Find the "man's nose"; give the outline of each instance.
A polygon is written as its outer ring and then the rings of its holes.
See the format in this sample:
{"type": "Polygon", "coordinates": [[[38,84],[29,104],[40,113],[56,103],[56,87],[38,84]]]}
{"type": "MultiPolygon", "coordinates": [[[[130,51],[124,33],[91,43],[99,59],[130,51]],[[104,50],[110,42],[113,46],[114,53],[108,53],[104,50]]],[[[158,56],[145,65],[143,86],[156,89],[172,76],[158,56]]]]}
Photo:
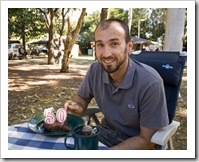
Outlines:
{"type": "Polygon", "coordinates": [[[107,57],[111,55],[111,51],[110,47],[106,46],[104,47],[103,56],[106,57],[107,57]]]}

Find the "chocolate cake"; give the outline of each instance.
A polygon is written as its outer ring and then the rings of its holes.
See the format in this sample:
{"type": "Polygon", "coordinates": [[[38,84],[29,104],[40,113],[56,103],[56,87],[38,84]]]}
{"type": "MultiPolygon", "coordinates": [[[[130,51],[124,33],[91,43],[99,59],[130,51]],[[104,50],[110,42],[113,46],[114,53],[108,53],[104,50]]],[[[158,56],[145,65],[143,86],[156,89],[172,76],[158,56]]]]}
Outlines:
{"type": "Polygon", "coordinates": [[[66,131],[66,132],[70,131],[70,129],[67,125],[63,125],[63,124],[57,121],[53,124],[46,124],[44,121],[43,128],[44,128],[48,131],[50,132],[61,131],[66,131]]]}

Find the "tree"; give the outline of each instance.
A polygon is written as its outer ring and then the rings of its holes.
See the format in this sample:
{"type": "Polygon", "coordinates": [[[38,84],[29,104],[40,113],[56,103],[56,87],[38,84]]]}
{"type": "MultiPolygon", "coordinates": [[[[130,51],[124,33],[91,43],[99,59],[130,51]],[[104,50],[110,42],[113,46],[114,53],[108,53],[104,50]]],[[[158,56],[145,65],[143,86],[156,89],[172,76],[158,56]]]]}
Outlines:
{"type": "Polygon", "coordinates": [[[108,17],[108,10],[110,9],[106,8],[102,8],[101,10],[100,17],[100,22],[106,20],[108,17]]]}
{"type": "Polygon", "coordinates": [[[58,48],[59,46],[59,52],[61,52],[62,43],[63,43],[62,37],[64,33],[64,31],[65,25],[67,20],[66,20],[68,12],[71,10],[67,9],[65,13],[65,8],[63,8],[59,11],[61,11],[61,21],[59,17],[60,15],[59,13],[57,16],[57,20],[56,18],[57,22],[56,24],[55,24],[57,28],[59,35],[58,48]],[[59,22],[60,21],[62,22],[59,22]]]}
{"type": "Polygon", "coordinates": [[[128,22],[128,11],[121,8],[109,8],[109,18],[117,18],[122,20],[126,22],[127,24],[128,22]]]}
{"type": "Polygon", "coordinates": [[[33,38],[35,38],[39,37],[45,33],[46,31],[45,24],[40,20],[42,19],[40,14],[36,9],[30,8],[9,8],[8,11],[8,38],[10,39],[17,38],[22,39],[22,43],[24,47],[25,47],[27,41],[33,38]]]}
{"type": "Polygon", "coordinates": [[[100,12],[98,11],[96,11],[91,14],[86,15],[84,18],[84,23],[82,25],[80,32],[80,41],[78,42],[81,52],[85,54],[86,52],[87,54],[88,49],[92,48],[91,47],[91,44],[89,43],[94,42],[94,32],[96,27],[99,22],[100,18],[100,12]]]}
{"type": "Polygon", "coordinates": [[[166,17],[166,10],[168,9],[164,8],[152,8],[154,9],[149,9],[150,15],[149,20],[148,18],[147,24],[149,24],[148,27],[148,31],[147,29],[148,38],[153,41],[157,41],[158,38],[162,38],[160,39],[163,40],[165,35],[165,31],[166,17]]]}
{"type": "Polygon", "coordinates": [[[132,8],[129,8],[128,15],[128,22],[129,30],[129,34],[131,32],[132,18],[132,8]]]}
{"type": "Polygon", "coordinates": [[[86,8],[83,8],[76,27],[74,31],[71,30],[70,15],[69,13],[68,20],[68,29],[67,36],[64,46],[65,46],[63,59],[62,60],[62,67],[60,71],[61,72],[68,72],[69,67],[68,64],[69,60],[69,56],[73,47],[73,46],[75,43],[80,30],[82,24],[84,19],[84,17],[86,13],[86,8]]]}
{"type": "Polygon", "coordinates": [[[174,8],[168,8],[167,11],[166,27],[166,31],[164,45],[163,50],[166,51],[182,51],[183,43],[184,32],[185,24],[185,9],[181,8],[178,9],[174,8]]]}
{"type": "Polygon", "coordinates": [[[131,36],[137,36],[138,34],[138,24],[139,20],[143,19],[144,21],[143,20],[140,24],[140,36],[141,38],[145,38],[145,34],[147,30],[147,9],[145,8],[133,8],[132,11],[132,18],[131,33],[130,32],[131,36]]]}
{"type": "Polygon", "coordinates": [[[58,8],[49,8],[45,9],[43,8],[39,8],[40,12],[43,13],[45,21],[46,26],[48,30],[49,37],[48,44],[48,51],[49,49],[48,58],[48,64],[54,64],[54,42],[53,38],[54,32],[54,21],[55,21],[54,19],[56,14],[58,10],[58,8]]]}

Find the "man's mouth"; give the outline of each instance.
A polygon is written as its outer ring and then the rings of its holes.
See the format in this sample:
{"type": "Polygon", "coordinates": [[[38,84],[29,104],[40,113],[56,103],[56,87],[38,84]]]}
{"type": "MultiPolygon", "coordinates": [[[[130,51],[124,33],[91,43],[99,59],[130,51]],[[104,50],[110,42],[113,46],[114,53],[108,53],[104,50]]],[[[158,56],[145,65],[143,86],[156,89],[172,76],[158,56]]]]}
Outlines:
{"type": "Polygon", "coordinates": [[[103,59],[103,61],[106,65],[110,65],[116,60],[114,59],[103,59]]]}

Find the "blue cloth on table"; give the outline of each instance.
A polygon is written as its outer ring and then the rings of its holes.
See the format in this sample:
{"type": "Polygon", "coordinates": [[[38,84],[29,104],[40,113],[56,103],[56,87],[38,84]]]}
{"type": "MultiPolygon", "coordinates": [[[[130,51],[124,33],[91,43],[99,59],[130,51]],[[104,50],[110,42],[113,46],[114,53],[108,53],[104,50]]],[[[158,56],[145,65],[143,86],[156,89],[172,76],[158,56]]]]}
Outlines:
{"type": "MultiPolygon", "coordinates": [[[[8,128],[8,149],[11,150],[32,150],[36,149],[55,150],[66,150],[65,146],[64,145],[64,140],[65,136],[58,136],[60,137],[54,136],[47,136],[37,133],[34,132],[27,127],[27,123],[22,124],[10,126],[8,128]]],[[[109,148],[99,142],[99,150],[109,150],[109,148]]],[[[69,145],[73,143],[73,139],[72,139],[70,140],[69,141],[69,145]]]]}

